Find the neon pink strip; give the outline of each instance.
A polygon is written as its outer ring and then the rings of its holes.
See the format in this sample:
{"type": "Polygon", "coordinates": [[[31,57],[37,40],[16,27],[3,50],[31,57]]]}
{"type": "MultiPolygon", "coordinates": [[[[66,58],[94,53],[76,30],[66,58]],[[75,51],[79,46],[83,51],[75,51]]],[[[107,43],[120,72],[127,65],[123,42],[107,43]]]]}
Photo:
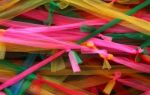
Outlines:
{"type": "MultiPolygon", "coordinates": [[[[138,53],[137,52],[136,48],[138,48],[140,47],[127,45],[121,44],[116,43],[109,41],[104,40],[93,38],[91,40],[96,46],[101,47],[111,48],[117,50],[118,50],[129,53],[134,54],[138,53]]],[[[143,50],[139,51],[142,52],[142,51],[143,50]]]]}
{"type": "MultiPolygon", "coordinates": [[[[54,31],[58,31],[71,29],[80,28],[81,25],[92,25],[99,24],[103,25],[105,23],[101,22],[99,21],[101,20],[96,19],[98,20],[89,20],[75,23],[71,24],[62,25],[54,26],[48,27],[50,26],[40,27],[30,27],[32,28],[28,27],[30,28],[19,29],[15,29],[14,32],[28,32],[32,33],[33,32],[37,33],[42,32],[47,32],[48,31],[49,32],[54,31]]],[[[13,32],[10,28],[9,32],[13,32]]]]}
{"type": "Polygon", "coordinates": [[[21,73],[14,77],[9,80],[8,80],[1,85],[0,86],[0,90],[4,90],[3,89],[12,85],[19,81],[28,75],[32,73],[40,68],[44,66],[58,57],[64,53],[65,53],[65,50],[61,50],[63,51],[60,51],[49,57],[42,61],[27,69],[21,73]]]}
{"type": "MultiPolygon", "coordinates": [[[[15,32],[21,32],[19,31],[24,32],[39,32],[37,33],[41,32],[45,32],[58,31],[59,31],[71,29],[80,28],[80,26],[85,25],[93,26],[97,26],[98,25],[97,29],[100,25],[103,25],[107,23],[107,21],[102,21],[99,19],[94,19],[92,20],[85,20],[83,21],[70,24],[66,24],[53,26],[49,27],[50,26],[40,27],[30,27],[32,28],[28,27],[30,28],[19,29],[15,29],[15,32]]],[[[105,32],[112,32],[113,31],[121,33],[124,32],[129,32],[133,31],[133,30],[125,28],[121,26],[116,26],[114,27],[109,29],[105,32]]],[[[10,29],[9,31],[13,32],[14,31],[10,29]]]]}
{"type": "Polygon", "coordinates": [[[36,41],[40,42],[41,41],[50,43],[54,44],[65,45],[72,47],[82,47],[79,45],[74,43],[68,42],[70,41],[66,42],[62,40],[58,40],[51,37],[48,37],[44,35],[38,34],[33,33],[35,34],[32,33],[12,33],[6,32],[5,35],[6,38],[7,36],[10,37],[8,36],[16,38],[24,39],[32,41],[36,41]]]}

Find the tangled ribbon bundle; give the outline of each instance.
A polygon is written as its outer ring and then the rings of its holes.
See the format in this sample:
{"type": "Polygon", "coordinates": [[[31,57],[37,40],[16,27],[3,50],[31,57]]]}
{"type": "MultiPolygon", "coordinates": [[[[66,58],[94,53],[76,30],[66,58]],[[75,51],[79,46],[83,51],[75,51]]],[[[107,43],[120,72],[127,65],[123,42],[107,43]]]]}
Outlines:
{"type": "Polygon", "coordinates": [[[150,0],[0,0],[0,83],[0,95],[150,95],[150,37],[150,0]]]}

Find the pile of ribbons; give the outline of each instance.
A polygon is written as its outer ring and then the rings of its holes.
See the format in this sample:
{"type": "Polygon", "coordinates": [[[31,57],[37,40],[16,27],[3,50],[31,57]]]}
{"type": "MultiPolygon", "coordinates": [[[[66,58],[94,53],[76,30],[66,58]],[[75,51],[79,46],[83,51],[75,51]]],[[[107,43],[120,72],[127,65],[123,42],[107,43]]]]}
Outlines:
{"type": "Polygon", "coordinates": [[[150,0],[0,0],[0,95],[150,95],[150,27],[150,0]]]}

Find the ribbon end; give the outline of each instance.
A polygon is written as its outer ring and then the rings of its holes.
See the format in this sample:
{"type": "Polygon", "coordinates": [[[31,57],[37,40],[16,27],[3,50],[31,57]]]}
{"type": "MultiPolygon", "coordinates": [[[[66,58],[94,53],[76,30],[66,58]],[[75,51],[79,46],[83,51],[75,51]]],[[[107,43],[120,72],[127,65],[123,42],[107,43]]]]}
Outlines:
{"type": "Polygon", "coordinates": [[[110,94],[112,91],[115,85],[116,81],[114,80],[110,80],[106,86],[103,91],[105,94],[110,95],[110,94]]]}
{"type": "Polygon", "coordinates": [[[111,66],[107,59],[104,59],[104,60],[103,64],[102,69],[106,69],[110,70],[111,68],[111,66]]]}
{"type": "Polygon", "coordinates": [[[69,51],[69,55],[68,53],[70,61],[72,69],[73,69],[73,73],[74,71],[75,73],[80,72],[80,68],[77,60],[75,55],[73,51],[69,51]]]}

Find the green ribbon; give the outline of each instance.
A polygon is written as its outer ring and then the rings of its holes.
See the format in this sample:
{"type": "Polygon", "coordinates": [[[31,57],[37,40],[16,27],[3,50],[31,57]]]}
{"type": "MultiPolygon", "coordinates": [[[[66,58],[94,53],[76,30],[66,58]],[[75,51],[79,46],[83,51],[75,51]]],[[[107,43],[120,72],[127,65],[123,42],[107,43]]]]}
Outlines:
{"type": "Polygon", "coordinates": [[[80,31],[85,32],[91,32],[96,31],[96,28],[92,26],[84,25],[83,24],[80,28],[80,31]]]}
{"type": "Polygon", "coordinates": [[[53,21],[53,16],[56,9],[58,9],[58,4],[53,1],[52,1],[47,5],[44,6],[47,8],[48,12],[48,18],[44,23],[46,24],[51,25],[53,21]],[[50,8],[49,9],[49,7],[50,7],[50,8]]]}
{"type": "Polygon", "coordinates": [[[27,76],[19,92],[18,91],[19,94],[17,95],[24,95],[25,91],[29,88],[32,82],[32,80],[36,79],[36,75],[34,74],[29,74],[31,75],[27,76]]]}
{"type": "Polygon", "coordinates": [[[8,95],[13,95],[10,89],[6,88],[5,87],[4,92],[8,95]]]}
{"type": "Polygon", "coordinates": [[[72,51],[74,54],[78,63],[79,64],[83,63],[83,62],[76,51],[72,51]]]}
{"type": "Polygon", "coordinates": [[[113,37],[111,38],[115,40],[126,38],[137,40],[137,39],[140,40],[146,40],[150,38],[150,36],[140,33],[115,33],[111,34],[104,34],[107,36],[113,37]]]}

